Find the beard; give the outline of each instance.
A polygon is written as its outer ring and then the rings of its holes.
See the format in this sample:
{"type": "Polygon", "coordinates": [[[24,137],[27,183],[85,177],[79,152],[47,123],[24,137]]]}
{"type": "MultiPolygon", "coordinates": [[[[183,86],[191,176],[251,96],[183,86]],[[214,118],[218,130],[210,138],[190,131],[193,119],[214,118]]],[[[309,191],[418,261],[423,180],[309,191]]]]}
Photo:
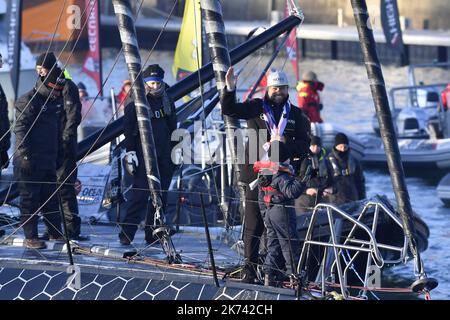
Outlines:
{"type": "Polygon", "coordinates": [[[277,94],[273,94],[270,98],[269,96],[269,101],[273,104],[277,106],[283,105],[286,102],[287,96],[283,94],[275,93],[277,94]]]}

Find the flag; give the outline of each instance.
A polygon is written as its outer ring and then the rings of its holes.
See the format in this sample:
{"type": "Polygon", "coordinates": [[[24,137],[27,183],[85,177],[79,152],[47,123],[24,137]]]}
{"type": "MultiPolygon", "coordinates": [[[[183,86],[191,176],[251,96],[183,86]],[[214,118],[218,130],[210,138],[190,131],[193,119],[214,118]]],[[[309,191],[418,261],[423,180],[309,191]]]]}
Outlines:
{"type": "Polygon", "coordinates": [[[402,32],[400,24],[399,13],[397,2],[397,0],[381,0],[381,8],[380,8],[382,28],[385,36],[388,47],[398,52],[403,55],[404,53],[404,45],[402,37],[402,32]]]}
{"type": "Polygon", "coordinates": [[[97,87],[97,91],[100,92],[102,91],[102,78],[101,57],[100,38],[99,27],[100,21],[99,16],[98,1],[85,0],[86,9],[88,22],[87,23],[89,49],[86,55],[83,65],[83,71],[90,77],[95,81],[97,87]]]}
{"type": "Polygon", "coordinates": [[[7,41],[8,59],[7,63],[10,65],[10,70],[12,85],[15,95],[16,99],[18,95],[20,72],[21,46],[21,34],[22,26],[21,28],[22,4],[22,0],[11,0],[9,4],[8,11],[8,39],[7,41]]]}
{"type": "Polygon", "coordinates": [[[174,57],[174,61],[172,69],[173,76],[178,81],[186,77],[198,69],[202,64],[202,45],[201,10],[199,0],[186,0],[185,5],[183,19],[178,40],[174,57]]]}
{"type": "MultiPolygon", "coordinates": [[[[291,31],[288,38],[286,42],[286,45],[287,55],[292,64],[293,69],[296,79],[297,84],[300,79],[299,75],[298,60],[298,54],[297,33],[297,29],[295,26],[291,31]]],[[[284,14],[286,19],[290,14],[291,9],[291,5],[290,0],[286,0],[285,10],[284,14]]]]}

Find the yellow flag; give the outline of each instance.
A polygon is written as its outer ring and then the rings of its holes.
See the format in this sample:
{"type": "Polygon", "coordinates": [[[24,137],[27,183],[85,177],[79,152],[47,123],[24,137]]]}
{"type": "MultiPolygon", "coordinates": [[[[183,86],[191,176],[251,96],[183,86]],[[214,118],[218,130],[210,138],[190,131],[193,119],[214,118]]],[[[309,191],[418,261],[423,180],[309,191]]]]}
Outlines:
{"type": "Polygon", "coordinates": [[[178,81],[189,75],[202,66],[202,59],[201,54],[202,50],[201,41],[202,37],[201,18],[200,0],[186,0],[185,5],[183,19],[175,53],[172,70],[174,78],[178,81]]]}

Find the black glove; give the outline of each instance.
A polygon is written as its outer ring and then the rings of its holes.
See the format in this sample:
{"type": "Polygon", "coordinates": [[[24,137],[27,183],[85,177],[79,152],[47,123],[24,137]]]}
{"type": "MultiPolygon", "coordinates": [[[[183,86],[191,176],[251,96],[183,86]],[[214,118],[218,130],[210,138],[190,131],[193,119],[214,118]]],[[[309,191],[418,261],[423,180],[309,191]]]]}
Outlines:
{"type": "Polygon", "coordinates": [[[1,151],[0,155],[1,169],[4,169],[8,167],[9,165],[9,157],[7,151],[1,151]]]}
{"type": "Polygon", "coordinates": [[[33,173],[31,160],[27,157],[25,156],[21,159],[20,164],[20,172],[24,175],[29,176],[33,173]]]}
{"type": "Polygon", "coordinates": [[[270,185],[272,181],[272,175],[266,175],[260,174],[258,178],[258,185],[261,187],[266,187],[270,185]]]}
{"type": "Polygon", "coordinates": [[[323,108],[323,104],[320,103],[319,105],[319,109],[321,112],[323,108]]]}

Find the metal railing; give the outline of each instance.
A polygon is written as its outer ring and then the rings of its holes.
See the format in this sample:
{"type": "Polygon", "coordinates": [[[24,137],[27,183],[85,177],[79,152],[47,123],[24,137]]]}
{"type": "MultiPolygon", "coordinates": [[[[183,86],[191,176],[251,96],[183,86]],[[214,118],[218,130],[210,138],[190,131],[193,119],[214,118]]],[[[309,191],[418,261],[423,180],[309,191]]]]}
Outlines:
{"type": "MultiPolygon", "coordinates": [[[[403,231],[403,227],[399,218],[388,206],[381,202],[369,201],[364,206],[357,218],[330,204],[318,204],[314,209],[305,239],[297,268],[298,275],[307,272],[309,259],[311,255],[312,246],[324,247],[324,251],[316,278],[316,283],[320,283],[322,295],[326,296],[327,279],[331,279],[334,284],[335,276],[337,274],[342,296],[346,299],[349,297],[347,286],[349,271],[353,271],[361,282],[364,288],[373,287],[370,282],[374,268],[380,270],[387,264],[394,264],[408,261],[408,240],[403,232],[403,246],[377,242],[376,236],[379,226],[379,221],[383,212],[386,219],[392,219],[397,226],[403,231]],[[325,227],[329,227],[330,235],[325,241],[314,240],[313,233],[318,215],[325,210],[327,221],[325,227]],[[363,279],[354,268],[354,262],[361,253],[367,253],[367,259],[364,269],[365,273],[363,279]],[[385,259],[380,250],[393,252],[398,255],[391,259],[385,259]],[[344,223],[351,224],[350,230],[345,236],[344,223]]],[[[367,291],[365,288],[359,296],[366,296],[367,291]]]]}

